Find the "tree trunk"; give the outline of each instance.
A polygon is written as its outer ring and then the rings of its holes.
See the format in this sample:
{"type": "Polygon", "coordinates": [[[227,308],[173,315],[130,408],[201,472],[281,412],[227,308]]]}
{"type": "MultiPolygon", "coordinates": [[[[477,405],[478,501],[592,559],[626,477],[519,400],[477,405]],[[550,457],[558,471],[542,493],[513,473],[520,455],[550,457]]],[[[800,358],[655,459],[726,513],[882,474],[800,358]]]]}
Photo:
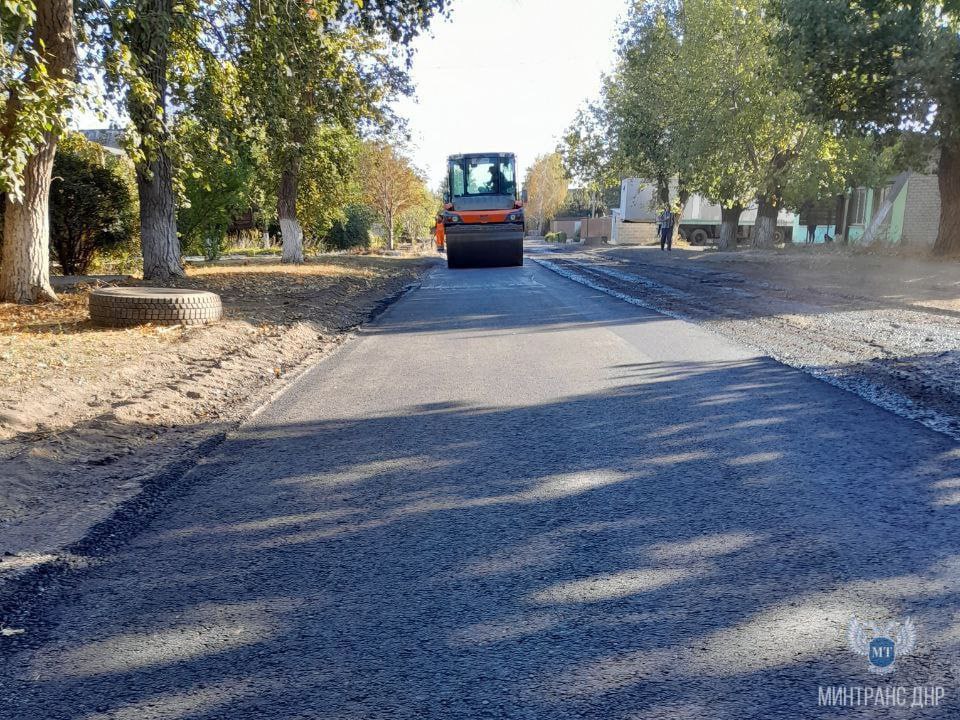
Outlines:
{"type": "Polygon", "coordinates": [[[271,247],[271,240],[269,232],[269,228],[265,227],[262,232],[262,248],[266,250],[271,247]]]}
{"type": "Polygon", "coordinates": [[[297,155],[288,160],[281,175],[281,181],[278,196],[278,217],[281,230],[282,246],[282,263],[304,263],[303,234],[297,215],[297,201],[300,165],[300,159],[297,155]]]}
{"type": "Polygon", "coordinates": [[[184,274],[177,231],[171,160],[167,152],[168,133],[166,121],[166,102],[168,59],[173,23],[173,0],[140,0],[130,32],[131,51],[145,80],[149,83],[154,97],[148,99],[133,93],[129,95],[128,105],[132,122],[142,136],[150,139],[145,158],[137,167],[137,184],[140,207],[140,230],[145,279],[165,281],[184,274]]]}
{"type": "Polygon", "coordinates": [[[758,205],[757,216],[752,237],[752,246],[759,248],[768,248],[773,246],[775,239],[777,216],[778,218],[778,206],[773,204],[765,198],[760,198],[758,205]]]}
{"type": "Polygon", "coordinates": [[[955,140],[951,143],[943,143],[938,169],[938,180],[940,195],[940,212],[938,236],[933,248],[934,254],[942,256],[953,256],[960,255],[960,140],[955,140]]]}
{"type": "MultiPolygon", "coordinates": [[[[55,132],[46,132],[40,145],[26,163],[23,181],[23,196],[19,201],[7,194],[3,230],[2,267],[0,271],[0,299],[18,303],[35,302],[42,299],[57,300],[49,281],[49,192],[58,136],[55,132]]],[[[33,31],[34,43],[50,78],[57,80],[74,80],[76,59],[73,0],[48,0],[37,4],[36,18],[33,31]]],[[[3,131],[9,136],[23,111],[22,99],[14,94],[6,102],[7,121],[3,131]]],[[[63,92],[63,98],[69,98],[69,93],[63,92]]]]}
{"type": "Polygon", "coordinates": [[[690,196],[690,192],[681,186],[678,192],[678,197],[680,205],[679,213],[674,213],[674,220],[672,241],[675,242],[680,238],[680,225],[685,208],[690,196]]]}
{"type": "Polygon", "coordinates": [[[173,187],[173,173],[171,161],[162,146],[155,151],[155,157],[137,168],[137,182],[144,279],[166,281],[173,277],[184,275],[179,242],[177,234],[173,187]]]}
{"type": "Polygon", "coordinates": [[[29,159],[24,174],[23,200],[18,202],[8,195],[6,200],[3,230],[3,249],[1,286],[3,299],[10,302],[23,303],[57,299],[50,284],[49,217],[48,202],[54,156],[56,149],[56,137],[46,132],[44,144],[36,154],[29,159]]]}
{"type": "Polygon", "coordinates": [[[669,204],[669,196],[670,192],[669,183],[669,179],[662,174],[658,174],[656,179],[657,197],[658,203],[663,206],[669,204]]]}
{"type": "Polygon", "coordinates": [[[721,207],[721,222],[720,235],[718,245],[718,249],[723,250],[735,249],[737,245],[737,240],[739,224],[739,220],[742,213],[742,207],[738,205],[729,208],[725,207],[721,207]]]}
{"type": "Polygon", "coordinates": [[[393,212],[388,210],[385,217],[387,228],[387,247],[388,251],[394,251],[394,241],[393,212]]]}

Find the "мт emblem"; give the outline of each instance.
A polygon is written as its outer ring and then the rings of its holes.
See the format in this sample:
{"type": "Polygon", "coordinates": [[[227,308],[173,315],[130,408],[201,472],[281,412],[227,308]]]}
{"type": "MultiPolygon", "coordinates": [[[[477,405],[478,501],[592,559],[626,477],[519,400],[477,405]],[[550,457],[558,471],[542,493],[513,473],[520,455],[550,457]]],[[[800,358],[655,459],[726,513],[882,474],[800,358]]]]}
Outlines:
{"type": "Polygon", "coordinates": [[[916,646],[916,629],[911,619],[907,618],[903,623],[892,622],[882,626],[871,623],[864,623],[853,617],[848,627],[848,639],[851,651],[868,658],[870,673],[885,674],[894,671],[897,658],[910,654],[916,646]]]}

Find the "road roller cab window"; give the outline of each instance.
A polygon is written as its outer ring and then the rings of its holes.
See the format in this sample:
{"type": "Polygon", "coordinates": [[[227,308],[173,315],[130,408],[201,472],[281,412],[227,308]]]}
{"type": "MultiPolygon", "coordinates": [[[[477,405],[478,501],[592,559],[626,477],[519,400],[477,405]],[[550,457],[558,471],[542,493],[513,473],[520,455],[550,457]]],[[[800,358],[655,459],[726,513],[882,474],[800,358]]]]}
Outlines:
{"type": "Polygon", "coordinates": [[[449,161],[449,179],[452,198],[488,195],[516,195],[515,162],[513,156],[478,156],[458,157],[449,161]]]}

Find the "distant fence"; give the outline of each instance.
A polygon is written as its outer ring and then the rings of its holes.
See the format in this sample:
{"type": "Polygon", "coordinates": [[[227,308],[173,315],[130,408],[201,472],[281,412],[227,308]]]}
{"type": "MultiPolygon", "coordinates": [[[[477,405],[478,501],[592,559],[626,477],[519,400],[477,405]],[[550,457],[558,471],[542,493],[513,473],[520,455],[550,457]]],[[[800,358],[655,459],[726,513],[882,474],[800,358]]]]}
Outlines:
{"type": "Polygon", "coordinates": [[[550,227],[550,232],[565,232],[570,241],[578,237],[583,240],[604,238],[609,240],[611,236],[611,217],[606,217],[593,218],[571,219],[551,220],[550,227]]]}
{"type": "Polygon", "coordinates": [[[582,220],[581,229],[581,239],[598,239],[605,238],[609,240],[611,236],[611,217],[600,217],[598,218],[590,218],[582,220]]]}
{"type": "Polygon", "coordinates": [[[569,240],[574,240],[577,236],[578,231],[580,230],[581,224],[580,220],[571,220],[552,220],[550,223],[550,232],[564,232],[569,240]]]}

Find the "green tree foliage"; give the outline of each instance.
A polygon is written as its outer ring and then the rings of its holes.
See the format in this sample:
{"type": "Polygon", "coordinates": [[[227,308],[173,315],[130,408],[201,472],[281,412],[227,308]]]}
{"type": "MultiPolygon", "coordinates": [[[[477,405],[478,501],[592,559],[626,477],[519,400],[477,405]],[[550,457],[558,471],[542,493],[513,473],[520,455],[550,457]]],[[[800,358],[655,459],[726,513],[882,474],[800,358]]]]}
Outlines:
{"type": "Polygon", "coordinates": [[[183,274],[177,229],[175,188],[179,177],[173,158],[177,151],[170,106],[171,94],[183,108],[197,79],[197,68],[204,53],[213,52],[208,46],[216,43],[217,33],[208,31],[217,27],[219,4],[202,0],[114,0],[101,3],[84,3],[84,21],[93,48],[99,53],[110,95],[131,119],[126,135],[127,151],[136,163],[144,278],[162,280],[183,274]]]}
{"type": "Polygon", "coordinates": [[[734,242],[741,209],[755,202],[759,212],[753,240],[759,246],[773,242],[778,212],[783,208],[797,208],[807,200],[835,194],[864,177],[876,164],[872,137],[854,136],[807,112],[791,75],[795,68],[780,61],[775,42],[780,19],[768,11],[768,0],[658,0],[634,5],[623,35],[617,72],[605,83],[606,121],[623,164],[657,184],[659,203],[680,209],[691,191],[700,193],[723,207],[722,247],[734,242]],[[669,196],[674,179],[677,187],[677,197],[669,196]]]}
{"type": "Polygon", "coordinates": [[[0,55],[0,110],[4,119],[0,141],[0,191],[18,200],[23,198],[24,174],[28,160],[45,140],[45,134],[54,129],[64,127],[64,110],[74,100],[76,89],[75,79],[72,73],[51,73],[50,59],[42,46],[42,40],[37,31],[37,0],[11,0],[0,5],[0,31],[2,35],[3,51],[0,55]]]}
{"type": "Polygon", "coordinates": [[[50,226],[51,250],[65,274],[85,274],[96,253],[131,244],[136,236],[136,205],[133,167],[126,158],[110,155],[100,146],[75,133],[70,133],[61,138],[54,164],[54,178],[50,194],[50,226]]]}
{"type": "Polygon", "coordinates": [[[659,203],[670,203],[670,184],[672,178],[679,178],[682,187],[690,174],[691,148],[685,138],[676,133],[675,115],[677,84],[676,72],[682,34],[683,0],[654,0],[650,2],[633,2],[622,30],[618,63],[614,74],[604,82],[603,101],[606,108],[606,119],[619,165],[626,171],[655,181],[659,203]]]}
{"type": "Polygon", "coordinates": [[[362,3],[344,0],[317,0],[293,4],[284,0],[262,0],[256,3],[237,3],[236,15],[242,18],[235,40],[249,104],[257,120],[265,129],[269,155],[276,165],[278,178],[277,210],[284,242],[283,261],[300,262],[303,258],[303,232],[298,213],[297,201],[305,152],[321,127],[339,126],[351,130],[365,122],[381,123],[387,118],[386,103],[395,94],[409,89],[399,47],[385,42],[386,37],[401,46],[409,42],[445,6],[444,0],[396,0],[389,2],[362,3]]]}
{"type": "Polygon", "coordinates": [[[326,244],[332,248],[344,250],[359,247],[365,248],[369,246],[371,229],[376,219],[375,212],[369,207],[359,204],[346,206],[343,218],[334,220],[331,228],[327,235],[326,244]]]}
{"type": "Polygon", "coordinates": [[[678,57],[678,96],[683,104],[675,110],[681,137],[687,138],[696,158],[689,186],[726,209],[721,247],[733,242],[740,209],[755,201],[759,211],[754,236],[755,245],[771,244],[778,213],[782,207],[797,209],[807,200],[834,195],[862,179],[873,160],[871,139],[842,135],[826,123],[804,112],[803,104],[787,68],[779,60],[773,40],[779,26],[776,17],[767,12],[767,0],[686,0],[684,7],[683,40],[678,57]]]}
{"type": "MultiPolygon", "coordinates": [[[[906,131],[922,134],[939,151],[938,172],[941,201],[939,232],[933,251],[942,254],[960,254],[960,3],[929,0],[776,0],[783,25],[778,39],[785,56],[795,67],[796,86],[808,108],[827,121],[868,135],[878,132],[896,140],[906,131]]],[[[913,164],[926,165],[928,156],[913,157],[913,164]]]]}
{"type": "Polygon", "coordinates": [[[330,232],[335,222],[347,220],[344,209],[359,202],[360,190],[358,175],[358,161],[360,150],[360,141],[353,132],[340,126],[325,126],[315,133],[306,147],[300,173],[299,191],[297,203],[305,238],[308,244],[317,247],[330,232]]]}
{"type": "Polygon", "coordinates": [[[537,157],[527,171],[524,183],[528,199],[525,207],[528,226],[536,232],[541,234],[549,220],[553,218],[566,201],[569,184],[569,180],[560,154],[555,152],[537,157]]]}
{"type": "Polygon", "coordinates": [[[249,122],[244,110],[238,73],[233,63],[208,56],[201,59],[194,72],[195,79],[186,110],[177,117],[173,130],[177,140],[173,152],[173,159],[179,171],[177,225],[184,249],[189,253],[213,258],[219,255],[226,240],[227,229],[233,220],[262,203],[261,169],[266,163],[262,132],[249,122]]]}
{"type": "Polygon", "coordinates": [[[619,180],[612,144],[605,125],[604,113],[599,105],[591,103],[578,112],[573,122],[564,135],[558,149],[568,174],[582,191],[586,199],[589,215],[593,217],[606,210],[604,193],[609,188],[618,184],[619,180]]]}

